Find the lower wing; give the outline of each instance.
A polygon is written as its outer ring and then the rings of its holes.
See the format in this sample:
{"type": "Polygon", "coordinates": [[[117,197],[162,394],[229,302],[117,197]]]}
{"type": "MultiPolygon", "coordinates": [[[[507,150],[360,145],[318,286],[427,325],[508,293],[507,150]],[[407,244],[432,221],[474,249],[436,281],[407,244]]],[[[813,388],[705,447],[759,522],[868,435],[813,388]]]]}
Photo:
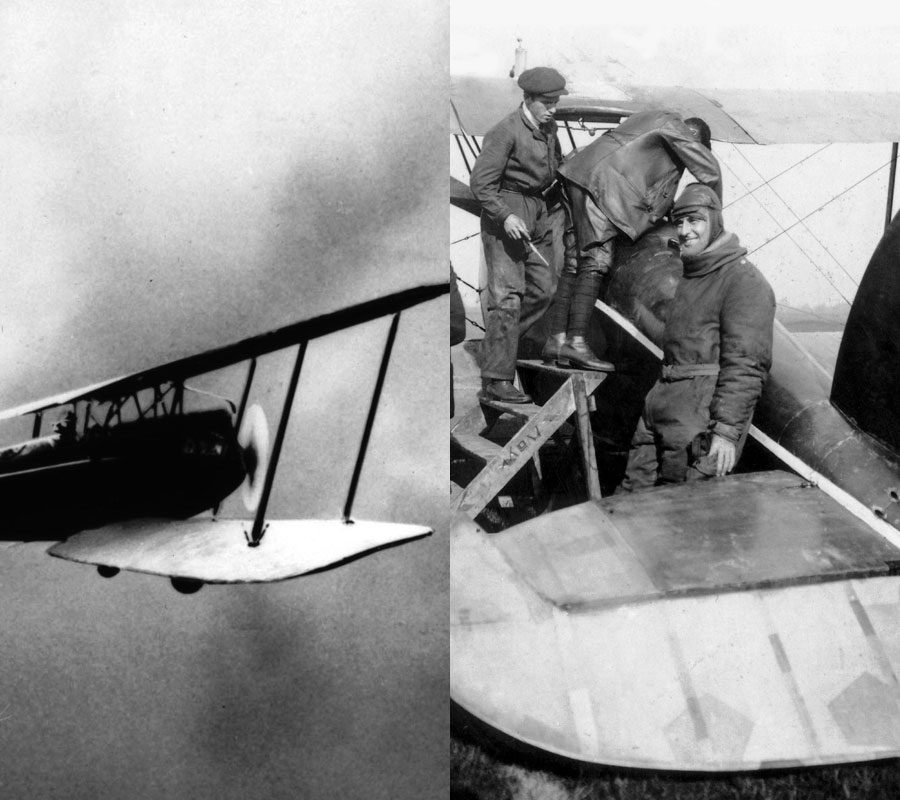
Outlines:
{"type": "Polygon", "coordinates": [[[424,526],[359,520],[270,520],[261,542],[251,547],[247,541],[252,521],[202,519],[178,521],[163,519],[144,519],[115,524],[77,534],[49,549],[50,555],[77,562],[91,564],[113,571],[122,569],[205,583],[245,583],[278,581],[336,566],[383,548],[429,535],[433,531],[424,526]]]}

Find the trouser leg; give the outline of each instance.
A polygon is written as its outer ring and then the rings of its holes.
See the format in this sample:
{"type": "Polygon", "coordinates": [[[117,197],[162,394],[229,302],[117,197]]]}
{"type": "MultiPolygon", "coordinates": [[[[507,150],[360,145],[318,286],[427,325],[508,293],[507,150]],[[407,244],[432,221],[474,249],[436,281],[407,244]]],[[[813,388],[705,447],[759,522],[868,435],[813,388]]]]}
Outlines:
{"type": "Polygon", "coordinates": [[[577,277],[577,248],[575,231],[571,225],[567,225],[563,238],[564,251],[562,271],[558,283],[557,289],[548,312],[549,321],[548,332],[551,336],[564,335],[568,328],[569,311],[577,277]]]}
{"type": "Polygon", "coordinates": [[[567,329],[569,336],[584,337],[594,306],[605,278],[610,272],[614,255],[614,244],[618,231],[598,207],[591,197],[578,186],[571,184],[568,188],[576,234],[577,254],[577,277],[570,306],[567,329]]]}
{"type": "MultiPolygon", "coordinates": [[[[519,336],[524,335],[547,311],[557,291],[558,274],[555,267],[556,255],[554,251],[554,242],[559,240],[563,219],[563,213],[561,208],[548,212],[542,200],[534,215],[531,242],[548,263],[546,264],[526,245],[524,266],[525,284],[519,323],[519,336]]],[[[536,202],[531,198],[524,198],[530,203],[536,202]]]]}
{"type": "Polygon", "coordinates": [[[642,416],[639,420],[630,445],[625,476],[620,486],[616,491],[629,492],[640,491],[655,486],[657,479],[658,463],[657,444],[653,433],[646,424],[642,416]]]}
{"type": "Polygon", "coordinates": [[[716,382],[716,376],[697,376],[689,379],[658,384],[659,390],[653,394],[651,424],[659,439],[660,444],[659,457],[660,461],[659,480],[660,484],[679,483],[689,479],[703,476],[689,471],[692,463],[691,447],[695,437],[706,432],[709,425],[709,407],[716,382]]]}
{"type": "MultiPolygon", "coordinates": [[[[488,311],[481,348],[483,378],[494,380],[513,380],[515,373],[520,313],[525,285],[524,263],[521,257],[517,258],[504,234],[489,223],[482,221],[482,238],[487,266],[488,311]]],[[[513,243],[519,246],[515,249],[521,249],[521,243],[513,243]]]]}

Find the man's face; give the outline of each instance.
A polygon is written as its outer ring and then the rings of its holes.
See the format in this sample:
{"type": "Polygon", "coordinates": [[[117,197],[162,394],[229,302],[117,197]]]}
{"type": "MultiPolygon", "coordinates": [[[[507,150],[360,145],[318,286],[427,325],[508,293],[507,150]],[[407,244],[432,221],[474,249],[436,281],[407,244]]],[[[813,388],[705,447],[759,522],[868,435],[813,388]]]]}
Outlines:
{"type": "Polygon", "coordinates": [[[555,113],[558,100],[558,96],[540,95],[531,95],[526,98],[525,102],[526,106],[531,114],[539,124],[544,124],[552,120],[555,113]]]}
{"type": "Polygon", "coordinates": [[[708,215],[705,209],[693,209],[675,219],[675,225],[681,247],[681,254],[683,258],[693,258],[705,250],[709,243],[710,235],[710,229],[708,215]]]}

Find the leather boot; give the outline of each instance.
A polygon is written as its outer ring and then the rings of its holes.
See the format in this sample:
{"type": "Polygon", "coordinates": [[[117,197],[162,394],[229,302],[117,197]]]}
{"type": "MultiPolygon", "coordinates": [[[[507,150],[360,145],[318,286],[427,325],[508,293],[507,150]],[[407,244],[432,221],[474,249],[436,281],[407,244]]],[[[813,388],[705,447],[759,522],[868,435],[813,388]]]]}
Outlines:
{"type": "Polygon", "coordinates": [[[493,380],[483,389],[481,394],[484,399],[493,400],[509,403],[530,403],[532,398],[515,387],[511,380],[493,380]]]}
{"type": "Polygon", "coordinates": [[[547,339],[541,351],[541,360],[547,364],[554,364],[558,362],[560,349],[565,344],[565,333],[551,334],[547,339]]]}
{"type": "Polygon", "coordinates": [[[597,357],[590,348],[583,336],[570,336],[559,351],[559,359],[568,361],[572,368],[600,371],[614,371],[614,365],[597,357]]]}

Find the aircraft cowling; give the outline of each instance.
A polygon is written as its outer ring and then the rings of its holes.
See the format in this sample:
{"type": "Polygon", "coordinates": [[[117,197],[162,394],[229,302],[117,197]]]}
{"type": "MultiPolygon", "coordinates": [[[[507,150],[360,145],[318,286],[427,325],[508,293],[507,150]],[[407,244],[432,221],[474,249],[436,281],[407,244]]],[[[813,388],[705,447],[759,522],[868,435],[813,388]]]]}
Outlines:
{"type": "MultiPolygon", "coordinates": [[[[776,321],[773,345],[773,365],[752,421],[760,430],[872,510],[877,516],[900,529],[900,463],[896,450],[873,438],[840,411],[830,399],[831,380],[787,330],[776,321]]],[[[664,227],[651,231],[635,243],[621,247],[616,260],[616,270],[607,295],[608,302],[658,345],[681,271],[681,263],[676,251],[667,245],[674,230],[664,227]]],[[[619,383],[609,386],[611,399],[598,398],[599,422],[594,426],[601,440],[601,460],[604,440],[617,448],[626,447],[639,417],[643,399],[652,384],[647,364],[653,358],[626,333],[612,331],[609,318],[595,310],[590,338],[593,343],[609,342],[608,357],[621,369],[621,381],[643,374],[629,382],[625,391],[619,383]],[[603,420],[604,414],[611,414],[610,420],[603,420]]],[[[886,260],[885,253],[896,253],[900,244],[900,225],[896,220],[869,267],[878,277],[886,260]]],[[[895,304],[900,293],[900,269],[882,284],[891,287],[895,304]]],[[[870,286],[868,271],[861,288],[870,286]]],[[[895,358],[889,365],[899,375],[895,358]]],[[[900,341],[900,333],[896,333],[894,341],[900,341]]],[[[890,401],[885,394],[880,403],[890,401]]]]}

